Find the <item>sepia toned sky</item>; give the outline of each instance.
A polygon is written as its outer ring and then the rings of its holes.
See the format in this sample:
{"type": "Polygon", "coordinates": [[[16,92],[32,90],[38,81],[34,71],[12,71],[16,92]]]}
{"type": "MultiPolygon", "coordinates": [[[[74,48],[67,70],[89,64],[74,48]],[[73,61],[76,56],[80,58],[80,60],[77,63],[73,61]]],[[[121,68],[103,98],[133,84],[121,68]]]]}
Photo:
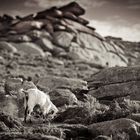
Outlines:
{"type": "Polygon", "coordinates": [[[140,0],[0,0],[0,15],[2,15],[5,13],[12,15],[22,15],[22,16],[42,10],[43,10],[52,6],[60,6],[68,3],[74,1],[76,1],[82,6],[86,9],[86,13],[83,17],[89,20],[90,21],[90,25],[96,28],[97,32],[104,36],[110,35],[112,36],[121,37],[125,40],[136,41],[140,41],[140,0]]]}

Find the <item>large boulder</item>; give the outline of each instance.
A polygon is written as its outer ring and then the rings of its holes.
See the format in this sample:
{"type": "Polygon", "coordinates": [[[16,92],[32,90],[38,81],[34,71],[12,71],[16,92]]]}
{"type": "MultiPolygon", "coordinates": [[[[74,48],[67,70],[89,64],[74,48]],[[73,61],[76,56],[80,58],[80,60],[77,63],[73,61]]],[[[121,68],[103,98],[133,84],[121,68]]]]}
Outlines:
{"type": "Polygon", "coordinates": [[[81,46],[77,48],[81,49],[82,48],[85,53],[85,61],[87,58],[87,62],[89,58],[89,61],[97,62],[97,63],[102,65],[103,66],[107,66],[111,67],[119,65],[117,66],[126,66],[127,64],[127,60],[122,56],[119,55],[121,54],[116,51],[117,49],[119,50],[121,49],[117,46],[114,50],[114,46],[110,44],[105,42],[106,41],[102,41],[96,37],[92,35],[85,33],[80,32],[77,36],[77,40],[76,42],[81,46]]]}
{"type": "Polygon", "coordinates": [[[37,40],[36,43],[37,44],[45,51],[53,51],[54,47],[56,47],[52,42],[52,41],[47,38],[41,38],[37,40]]]}
{"type": "Polygon", "coordinates": [[[58,46],[62,46],[62,47],[67,49],[69,47],[74,36],[73,34],[63,31],[57,31],[59,32],[54,32],[53,36],[54,38],[54,43],[58,45],[58,46]]]}
{"type": "Polygon", "coordinates": [[[117,140],[120,139],[124,140],[128,139],[133,140],[133,139],[137,140],[140,139],[139,129],[140,125],[140,124],[132,120],[123,118],[122,119],[118,119],[116,120],[103,122],[99,123],[94,123],[96,124],[89,125],[89,130],[91,133],[93,138],[94,138],[100,135],[111,136],[112,136],[113,140],[117,140]]]}
{"type": "Polygon", "coordinates": [[[70,90],[66,89],[58,89],[54,90],[48,94],[50,95],[52,101],[57,107],[67,105],[74,105],[72,104],[77,103],[77,98],[76,97],[70,90]]]}
{"type": "Polygon", "coordinates": [[[45,55],[43,51],[37,44],[29,42],[26,42],[22,43],[18,43],[20,44],[12,43],[20,53],[21,51],[22,53],[31,55],[40,56],[44,57],[45,55]]]}

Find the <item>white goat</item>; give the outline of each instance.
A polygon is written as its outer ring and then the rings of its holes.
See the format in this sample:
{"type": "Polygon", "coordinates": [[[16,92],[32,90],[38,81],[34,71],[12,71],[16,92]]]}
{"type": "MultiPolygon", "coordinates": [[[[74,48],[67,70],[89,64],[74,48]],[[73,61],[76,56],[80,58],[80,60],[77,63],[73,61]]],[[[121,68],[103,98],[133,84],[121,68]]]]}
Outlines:
{"type": "Polygon", "coordinates": [[[52,117],[56,116],[55,115],[58,111],[57,107],[51,102],[49,95],[48,95],[36,88],[32,88],[27,90],[21,89],[21,91],[25,93],[25,103],[24,101],[25,109],[25,114],[24,121],[26,122],[27,117],[29,116],[31,121],[31,113],[33,112],[33,108],[37,105],[39,105],[43,114],[43,118],[45,118],[45,115],[49,113],[51,111],[53,111],[52,117]]]}

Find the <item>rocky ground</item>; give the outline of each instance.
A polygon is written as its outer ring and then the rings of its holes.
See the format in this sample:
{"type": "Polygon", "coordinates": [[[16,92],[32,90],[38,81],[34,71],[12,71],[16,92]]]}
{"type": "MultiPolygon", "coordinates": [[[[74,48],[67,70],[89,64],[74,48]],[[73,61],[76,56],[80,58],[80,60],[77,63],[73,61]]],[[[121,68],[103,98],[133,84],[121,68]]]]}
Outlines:
{"type": "Polygon", "coordinates": [[[5,140],[24,140],[28,139],[43,140],[78,140],[76,139],[85,140],[140,140],[140,97],[139,93],[140,87],[140,66],[138,66],[140,53],[140,43],[124,41],[120,38],[107,37],[105,38],[98,34],[93,27],[88,27],[88,21],[81,17],[86,11],[78,4],[74,2],[62,7],[56,7],[23,17],[18,16],[14,17],[7,15],[0,17],[0,139],[5,140]],[[23,99],[23,95],[19,94],[19,90],[21,86],[21,78],[26,79],[31,79],[39,89],[49,94],[53,103],[58,107],[59,111],[57,115],[53,120],[49,120],[45,123],[43,123],[43,119],[38,115],[36,109],[32,119],[32,123],[24,123],[23,120],[24,114],[23,99]],[[11,94],[15,96],[6,96],[11,94]]]}

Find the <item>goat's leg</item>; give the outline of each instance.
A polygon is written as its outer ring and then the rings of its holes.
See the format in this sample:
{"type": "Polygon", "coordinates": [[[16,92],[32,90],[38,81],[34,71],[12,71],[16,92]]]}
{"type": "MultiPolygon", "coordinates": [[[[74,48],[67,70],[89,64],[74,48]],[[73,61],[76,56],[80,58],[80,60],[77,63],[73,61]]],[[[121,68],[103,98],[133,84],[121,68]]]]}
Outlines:
{"type": "Polygon", "coordinates": [[[29,122],[32,123],[31,116],[32,111],[33,113],[33,108],[31,107],[30,106],[28,113],[29,118],[29,122]]]}
{"type": "Polygon", "coordinates": [[[47,122],[46,119],[46,114],[48,114],[51,108],[51,105],[49,105],[48,107],[47,105],[47,109],[44,105],[43,112],[43,117],[44,121],[42,122],[47,122]]]}
{"type": "Polygon", "coordinates": [[[25,109],[25,111],[24,122],[27,123],[27,118],[29,117],[30,124],[32,122],[31,119],[31,114],[33,110],[32,107],[27,106],[25,109]]]}
{"type": "Polygon", "coordinates": [[[57,107],[56,107],[52,102],[51,107],[53,111],[52,115],[53,117],[54,119],[54,117],[58,111],[57,107]]]}
{"type": "Polygon", "coordinates": [[[26,106],[25,110],[24,119],[25,124],[27,122],[28,110],[28,106],[26,106]]]}

